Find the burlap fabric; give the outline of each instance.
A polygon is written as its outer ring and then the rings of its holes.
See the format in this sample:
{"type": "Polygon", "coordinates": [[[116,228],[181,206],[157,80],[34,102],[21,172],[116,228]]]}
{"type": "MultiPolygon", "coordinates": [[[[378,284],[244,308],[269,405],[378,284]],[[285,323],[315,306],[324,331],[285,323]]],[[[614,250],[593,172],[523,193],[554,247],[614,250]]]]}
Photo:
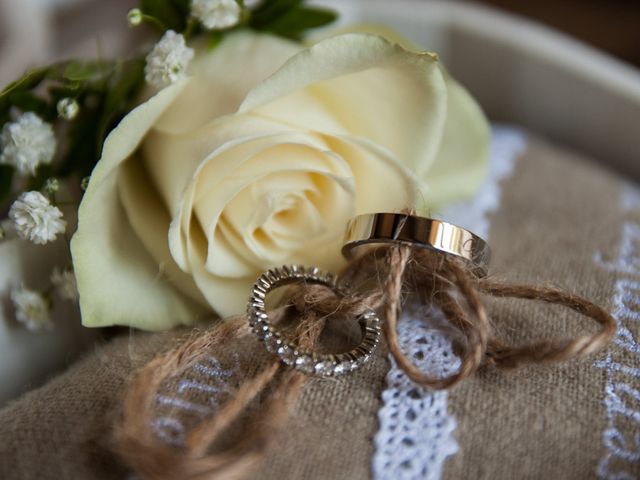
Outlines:
{"type": "MultiPolygon", "coordinates": [[[[495,253],[493,273],[517,281],[553,283],[615,308],[620,325],[628,330],[608,352],[585,360],[558,365],[529,367],[511,373],[487,368],[449,392],[449,409],[459,423],[455,434],[461,451],[446,462],[445,478],[549,478],[582,479],[625,472],[629,478],[640,477],[640,456],[634,437],[639,431],[640,350],[631,343],[640,333],[637,321],[640,315],[640,284],[633,290],[640,276],[640,234],[632,232],[640,229],[640,206],[624,201],[625,182],[613,174],[579,156],[532,139],[513,176],[504,182],[501,206],[491,219],[491,242],[495,253]]],[[[103,479],[126,478],[127,472],[109,451],[110,429],[117,415],[124,388],[136,368],[186,334],[182,332],[152,335],[138,332],[124,335],[99,348],[62,375],[0,410],[0,478],[103,479]]],[[[389,363],[383,348],[361,372],[339,379],[313,379],[307,384],[289,423],[274,442],[255,478],[362,479],[371,477],[372,439],[378,428],[377,413],[389,363]]],[[[169,386],[158,399],[157,432],[168,442],[180,443],[181,431],[216,409],[245,375],[252,375],[266,357],[250,337],[203,356],[202,361],[169,386]]],[[[497,300],[490,303],[491,318],[506,339],[515,342],[574,333],[594,326],[563,309],[519,301],[497,300]]]]}

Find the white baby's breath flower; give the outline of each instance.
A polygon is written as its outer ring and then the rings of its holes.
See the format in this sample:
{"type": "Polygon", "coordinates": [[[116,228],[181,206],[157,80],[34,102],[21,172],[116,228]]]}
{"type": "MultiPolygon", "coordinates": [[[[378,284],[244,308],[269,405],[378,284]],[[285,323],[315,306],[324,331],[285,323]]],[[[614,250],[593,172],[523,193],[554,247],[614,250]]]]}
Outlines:
{"type": "Polygon", "coordinates": [[[76,280],[73,271],[66,269],[62,269],[55,267],[51,275],[51,281],[59,297],[65,300],[74,301],[78,299],[78,294],[76,280]]]}
{"type": "Polygon", "coordinates": [[[43,330],[50,330],[53,326],[50,315],[50,305],[46,298],[39,292],[22,287],[11,290],[10,296],[14,307],[16,320],[23,324],[27,329],[32,331],[43,330]]]}
{"type": "Polygon", "coordinates": [[[163,88],[171,84],[184,77],[188,65],[194,55],[194,51],[186,45],[183,35],[177,33],[169,29],[157,44],[153,48],[146,58],[145,75],[146,82],[159,89],[163,88]]]}
{"type": "Polygon", "coordinates": [[[52,205],[44,195],[36,191],[22,193],[12,205],[9,212],[9,217],[13,222],[17,233],[20,238],[29,240],[37,244],[45,244],[56,239],[58,234],[64,233],[66,225],[62,212],[56,207],[52,205]]]}
{"type": "Polygon", "coordinates": [[[202,23],[204,27],[210,30],[216,30],[231,27],[237,24],[240,19],[241,8],[236,0],[191,0],[191,14],[202,23]]]}
{"type": "Polygon", "coordinates": [[[5,124],[0,134],[0,163],[14,166],[21,175],[34,174],[39,164],[51,164],[56,148],[56,141],[52,126],[44,121],[38,116],[32,112],[25,112],[14,122],[5,124]]]}

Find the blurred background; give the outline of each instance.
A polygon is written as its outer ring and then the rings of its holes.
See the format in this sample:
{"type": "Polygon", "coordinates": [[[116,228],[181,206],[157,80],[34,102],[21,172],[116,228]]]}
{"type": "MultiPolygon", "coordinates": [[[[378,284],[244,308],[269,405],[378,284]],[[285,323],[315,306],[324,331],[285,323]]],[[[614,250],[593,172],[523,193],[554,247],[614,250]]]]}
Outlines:
{"type": "Polygon", "coordinates": [[[477,2],[520,15],[547,25],[581,40],[590,45],[605,51],[627,62],[640,67],[640,0],[533,0],[529,1],[517,0],[485,0],[477,2]]]}
{"type": "MultiPolygon", "coordinates": [[[[0,0],[0,85],[3,86],[30,66],[63,55],[94,54],[99,51],[106,55],[122,51],[133,33],[126,26],[126,12],[136,4],[135,0],[0,0]]],[[[626,62],[640,67],[640,1],[618,0],[479,0],[475,2],[523,16],[554,28],[611,54],[626,62]]],[[[367,0],[344,0],[345,2],[358,1],[365,5],[367,0]]],[[[461,2],[465,0],[448,0],[461,2]]]]}

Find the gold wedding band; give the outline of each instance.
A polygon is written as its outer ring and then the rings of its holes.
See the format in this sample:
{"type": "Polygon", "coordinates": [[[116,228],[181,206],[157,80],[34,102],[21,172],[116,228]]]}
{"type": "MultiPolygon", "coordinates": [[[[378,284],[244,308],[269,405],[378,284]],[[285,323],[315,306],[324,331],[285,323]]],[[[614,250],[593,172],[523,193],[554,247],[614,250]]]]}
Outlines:
{"type": "Polygon", "coordinates": [[[454,256],[460,258],[466,262],[478,276],[486,276],[491,254],[488,244],[481,238],[470,231],[452,224],[439,220],[407,214],[385,213],[375,213],[356,216],[350,220],[347,226],[342,254],[347,258],[351,257],[354,249],[363,245],[395,243],[415,247],[424,248],[454,256]]]}

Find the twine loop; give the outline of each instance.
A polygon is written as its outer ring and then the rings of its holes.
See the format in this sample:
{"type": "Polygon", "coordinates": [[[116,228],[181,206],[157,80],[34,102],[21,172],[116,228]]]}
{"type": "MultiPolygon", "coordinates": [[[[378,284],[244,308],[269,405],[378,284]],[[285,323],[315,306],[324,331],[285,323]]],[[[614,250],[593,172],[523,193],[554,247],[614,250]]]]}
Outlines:
{"type": "MultiPolygon", "coordinates": [[[[607,311],[587,299],[554,287],[506,283],[489,277],[479,278],[457,259],[445,255],[401,245],[393,245],[370,250],[350,262],[338,279],[354,293],[342,298],[318,285],[303,285],[295,290],[288,305],[297,311],[300,320],[294,333],[297,342],[310,348],[316,347],[327,318],[337,314],[347,317],[355,317],[370,309],[383,311],[383,331],[390,352],[397,364],[414,383],[433,389],[447,389],[473,374],[485,363],[508,369],[531,363],[564,361],[594,353],[607,345],[615,335],[616,323],[607,311]],[[541,341],[519,346],[510,346],[495,336],[482,296],[535,300],[566,307],[597,322],[598,331],[569,338],[541,341]],[[453,329],[461,338],[459,345],[461,364],[458,372],[446,378],[435,378],[423,373],[401,349],[397,331],[402,304],[408,299],[440,308],[453,329]]],[[[290,410],[308,378],[303,373],[286,368],[274,358],[254,377],[243,383],[229,402],[187,434],[184,448],[177,450],[155,437],[151,428],[156,395],[164,383],[178,376],[205,352],[249,333],[245,317],[237,317],[214,326],[153,360],[140,371],[127,392],[122,414],[115,430],[115,450],[126,463],[143,478],[156,479],[239,478],[250,473],[262,456],[278,428],[285,423],[290,410]],[[211,450],[227,429],[244,414],[251,403],[260,400],[262,416],[236,444],[217,451],[211,450]]]]}

